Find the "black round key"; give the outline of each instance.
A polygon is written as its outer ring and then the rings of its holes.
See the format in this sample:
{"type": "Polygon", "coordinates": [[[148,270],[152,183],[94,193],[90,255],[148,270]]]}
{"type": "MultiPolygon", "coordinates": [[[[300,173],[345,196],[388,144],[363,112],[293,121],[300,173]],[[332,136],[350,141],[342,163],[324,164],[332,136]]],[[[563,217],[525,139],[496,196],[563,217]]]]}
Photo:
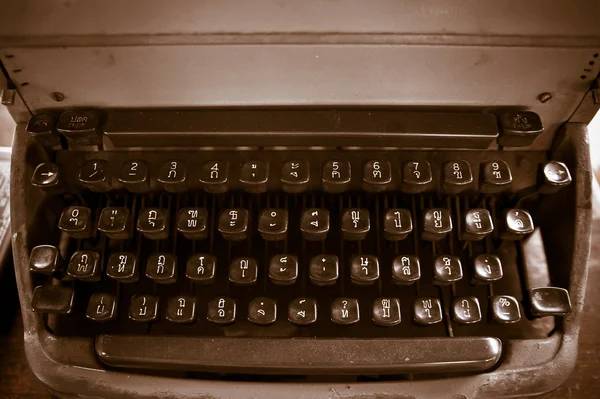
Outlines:
{"type": "Polygon", "coordinates": [[[344,239],[357,241],[365,239],[370,229],[370,220],[369,211],[366,209],[353,208],[344,210],[341,220],[341,228],[344,239]]]}
{"type": "Polygon", "coordinates": [[[443,255],[436,258],[434,262],[434,284],[439,285],[446,285],[451,284],[460,280],[463,278],[463,272],[461,262],[458,257],[449,255],[443,255]]]}
{"type": "Polygon", "coordinates": [[[421,275],[419,258],[413,255],[402,255],[394,258],[392,269],[392,282],[399,285],[409,285],[414,283],[420,279],[421,275]]]}
{"type": "Polygon", "coordinates": [[[505,227],[501,238],[507,240],[518,240],[531,233],[534,231],[534,224],[531,215],[526,211],[519,209],[509,209],[505,215],[505,227]]]}
{"type": "Polygon", "coordinates": [[[209,161],[204,163],[199,172],[199,180],[206,192],[217,194],[227,192],[229,183],[228,185],[229,164],[224,161],[209,161]]]}
{"type": "Polygon", "coordinates": [[[149,256],[146,265],[146,277],[147,277],[157,283],[162,284],[171,284],[176,282],[177,276],[177,259],[175,255],[167,253],[156,253],[149,256]]]}
{"type": "Polygon", "coordinates": [[[93,233],[92,229],[91,212],[90,208],[81,206],[71,206],[64,209],[59,220],[59,229],[63,231],[71,237],[78,239],[84,239],[92,237],[93,233]]]}
{"type": "Polygon", "coordinates": [[[539,115],[534,112],[518,110],[519,111],[509,111],[505,112],[498,117],[501,128],[501,134],[497,140],[498,145],[503,146],[524,146],[531,145],[538,135],[542,133],[544,129],[539,115]]]}
{"type": "Polygon", "coordinates": [[[281,175],[282,190],[288,193],[297,193],[304,192],[308,185],[310,177],[310,165],[307,161],[293,160],[285,163],[282,168],[281,175]]]}
{"type": "Polygon", "coordinates": [[[56,115],[49,113],[44,113],[42,114],[37,114],[30,119],[26,128],[26,130],[32,138],[33,137],[40,145],[57,150],[62,148],[60,137],[58,133],[55,129],[56,121],[56,115]]]}
{"type": "Polygon", "coordinates": [[[377,192],[385,191],[391,185],[392,177],[391,165],[389,161],[371,160],[363,165],[363,174],[362,178],[363,182],[363,187],[366,191],[377,192]]]}
{"type": "Polygon", "coordinates": [[[551,316],[563,316],[568,314],[572,311],[569,293],[566,289],[555,287],[538,287],[529,290],[529,299],[531,306],[531,314],[536,317],[551,316]]]}
{"type": "Polygon", "coordinates": [[[317,301],[311,298],[302,297],[296,298],[291,301],[288,307],[288,319],[292,324],[300,326],[304,326],[312,324],[317,320],[317,301]]]}
{"type": "Polygon", "coordinates": [[[105,160],[95,159],[91,159],[84,163],[79,174],[78,182],[91,191],[100,192],[106,192],[111,190],[109,167],[107,162],[105,160]]]}
{"type": "Polygon", "coordinates": [[[234,322],[236,317],[236,304],[235,300],[227,297],[218,297],[209,301],[207,311],[207,320],[213,323],[220,324],[230,324],[234,322]]]}
{"type": "Polygon", "coordinates": [[[269,277],[272,282],[277,285],[290,285],[295,283],[298,277],[298,260],[296,256],[282,254],[284,255],[276,255],[271,258],[269,269],[269,277]]]}
{"type": "Polygon", "coordinates": [[[129,209],[121,207],[107,207],[102,210],[100,216],[98,223],[98,230],[106,234],[110,239],[128,239],[131,234],[131,226],[129,209]]]}
{"type": "Polygon", "coordinates": [[[493,161],[486,162],[481,165],[480,191],[484,193],[498,193],[507,190],[510,186],[512,182],[512,174],[509,166],[507,162],[500,160],[491,160],[493,161]]]}
{"type": "Polygon", "coordinates": [[[229,281],[235,284],[240,285],[251,285],[256,283],[258,275],[258,266],[257,261],[253,258],[243,257],[239,257],[232,261],[229,267],[229,281]]]}
{"type": "Polygon", "coordinates": [[[100,256],[98,252],[86,250],[81,250],[74,253],[71,258],[67,270],[67,274],[72,277],[83,281],[96,282],[100,280],[101,273],[100,256]]]}
{"type": "Polygon", "coordinates": [[[335,255],[317,255],[311,259],[309,269],[309,276],[313,284],[320,286],[333,285],[339,277],[339,258],[335,255]]]}
{"type": "Polygon", "coordinates": [[[443,180],[442,187],[446,193],[456,194],[472,188],[473,176],[469,162],[461,160],[446,162],[443,168],[443,180]]]}
{"type": "Polygon", "coordinates": [[[258,297],[251,301],[248,307],[248,321],[254,324],[261,325],[267,325],[272,324],[276,321],[277,313],[277,309],[276,300],[270,298],[264,297],[258,297]]]}
{"type": "Polygon", "coordinates": [[[324,191],[330,193],[340,193],[345,191],[349,188],[351,180],[351,165],[349,161],[333,160],[325,163],[322,170],[322,182],[324,191]]]}
{"type": "Polygon", "coordinates": [[[244,163],[241,168],[239,180],[246,191],[250,193],[262,193],[266,191],[268,186],[269,170],[269,163],[261,161],[254,160],[244,163]]]}
{"type": "Polygon", "coordinates": [[[122,164],[119,175],[119,180],[125,187],[128,190],[135,193],[145,193],[149,191],[149,168],[146,162],[139,160],[129,160],[122,164]]]}
{"type": "Polygon", "coordinates": [[[248,234],[249,216],[248,210],[241,208],[234,208],[230,209],[225,209],[221,211],[218,222],[218,230],[226,240],[239,241],[246,239],[248,234]]]}
{"type": "Polygon", "coordinates": [[[138,215],[137,228],[147,239],[154,240],[160,240],[168,238],[169,233],[168,229],[169,223],[169,214],[165,209],[153,207],[149,207],[141,209],[138,215]]]}
{"type": "Polygon", "coordinates": [[[158,310],[159,306],[159,298],[151,295],[134,295],[131,300],[129,311],[129,318],[134,321],[139,322],[153,322],[159,320],[159,314],[158,310]]]}
{"type": "Polygon", "coordinates": [[[482,320],[481,310],[479,302],[477,298],[472,296],[465,297],[458,297],[453,300],[452,311],[452,316],[454,320],[458,323],[463,325],[476,323],[482,320]]]}
{"type": "Polygon", "coordinates": [[[473,277],[475,283],[488,283],[500,280],[503,276],[503,270],[501,262],[497,256],[488,254],[481,254],[474,259],[473,266],[473,277]]]}
{"type": "Polygon", "coordinates": [[[180,209],[177,214],[177,229],[185,238],[193,240],[198,240],[207,238],[208,234],[207,223],[208,217],[208,213],[205,208],[193,207],[189,207],[180,209]]]}
{"type": "Polygon", "coordinates": [[[493,222],[490,213],[487,209],[471,209],[466,212],[462,236],[462,240],[469,241],[476,241],[481,240],[493,232],[494,228],[493,222]]]}
{"type": "Polygon", "coordinates": [[[185,192],[187,188],[187,170],[186,166],[182,161],[176,160],[170,160],[163,164],[159,170],[157,178],[158,182],[162,185],[165,190],[172,193],[178,193],[185,192]]]}
{"type": "Polygon", "coordinates": [[[123,283],[133,283],[139,281],[139,274],[137,257],[135,254],[127,252],[118,252],[111,254],[108,261],[106,274],[109,277],[123,283]]]}
{"type": "Polygon", "coordinates": [[[117,303],[116,299],[113,295],[106,293],[95,293],[91,295],[86,312],[86,317],[91,320],[101,322],[109,321],[115,319],[117,315],[117,303]]]}
{"type": "Polygon", "coordinates": [[[378,298],[373,302],[372,311],[372,319],[373,323],[382,326],[393,326],[399,324],[401,321],[400,304],[398,298],[387,298],[378,298]]]}
{"type": "Polygon", "coordinates": [[[50,275],[60,270],[63,266],[63,260],[59,250],[55,246],[47,245],[41,245],[33,248],[30,254],[29,261],[29,268],[31,272],[37,273],[48,274],[50,275]]]}
{"type": "Polygon", "coordinates": [[[556,161],[551,161],[542,166],[539,191],[543,194],[547,194],[554,193],[571,183],[572,178],[568,168],[564,163],[556,161]]]}
{"type": "Polygon", "coordinates": [[[352,258],[351,263],[351,279],[353,283],[360,285],[372,285],[379,277],[379,262],[377,257],[372,255],[359,255],[352,258]]]}
{"type": "Polygon", "coordinates": [[[405,209],[394,208],[387,211],[384,220],[384,236],[386,240],[393,241],[404,240],[413,229],[411,214],[409,210],[405,209]]]}
{"type": "Polygon", "coordinates": [[[185,296],[178,296],[169,298],[167,302],[166,315],[165,317],[168,321],[181,324],[194,322],[196,319],[196,298],[191,296],[183,295],[185,296]]]}
{"type": "Polygon", "coordinates": [[[442,321],[442,312],[440,300],[438,298],[426,297],[422,297],[416,299],[413,306],[413,318],[416,323],[422,325],[430,325],[438,323],[442,321]]]}
{"type": "Polygon", "coordinates": [[[502,295],[498,296],[494,296],[490,298],[492,316],[493,320],[499,323],[513,323],[518,322],[521,318],[521,314],[519,304],[517,300],[514,297],[506,295],[502,295]]]}
{"type": "Polygon", "coordinates": [[[354,298],[342,297],[334,299],[334,300],[331,306],[331,319],[333,323],[340,325],[349,325],[357,323],[360,319],[360,312],[358,300],[354,298]]]}
{"type": "Polygon", "coordinates": [[[214,283],[216,267],[216,259],[214,256],[207,254],[194,254],[188,258],[186,265],[186,277],[196,283],[203,284],[209,284],[214,283]]]}
{"type": "Polygon", "coordinates": [[[47,190],[51,190],[55,191],[59,189],[61,182],[60,171],[58,165],[55,163],[49,162],[39,164],[37,167],[36,167],[32,176],[31,182],[33,186],[47,190]]]}
{"type": "Polygon", "coordinates": [[[57,131],[66,138],[70,149],[89,149],[91,148],[98,149],[102,141],[102,136],[100,132],[101,115],[98,110],[84,109],[76,109],[78,110],[65,111],[60,116],[56,128],[57,131]]]}
{"type": "Polygon", "coordinates": [[[413,161],[405,162],[403,166],[402,175],[403,180],[402,191],[409,194],[421,193],[431,188],[432,182],[433,180],[431,167],[428,161],[419,161],[415,160],[413,161]]]}
{"type": "Polygon", "coordinates": [[[31,306],[33,311],[37,313],[48,313],[69,314],[72,312],[74,299],[74,293],[73,288],[59,285],[46,285],[35,287],[33,292],[31,306]]]}
{"type": "Polygon", "coordinates": [[[423,240],[436,241],[445,238],[452,229],[452,221],[448,209],[442,208],[435,208],[427,210],[424,216],[424,223],[422,237],[423,240]]]}
{"type": "Polygon", "coordinates": [[[322,208],[311,208],[305,210],[302,214],[300,222],[300,228],[304,239],[312,241],[319,241],[325,239],[329,231],[329,210],[322,208]]]}
{"type": "Polygon", "coordinates": [[[262,210],[259,215],[258,230],[263,239],[269,241],[277,241],[285,239],[288,227],[288,211],[284,209],[270,208],[262,210]]]}

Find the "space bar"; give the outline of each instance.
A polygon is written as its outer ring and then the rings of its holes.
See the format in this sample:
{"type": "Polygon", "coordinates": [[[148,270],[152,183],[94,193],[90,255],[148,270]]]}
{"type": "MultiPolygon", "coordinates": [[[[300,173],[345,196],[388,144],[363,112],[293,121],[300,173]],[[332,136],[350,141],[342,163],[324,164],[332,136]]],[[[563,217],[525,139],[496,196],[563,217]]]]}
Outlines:
{"type": "Polygon", "coordinates": [[[192,371],[206,371],[226,373],[279,374],[357,374],[366,373],[381,374],[472,371],[482,371],[492,368],[500,358],[502,345],[500,339],[487,337],[404,339],[349,339],[275,338],[183,337],[140,335],[101,335],[96,338],[95,348],[98,356],[105,364],[115,367],[154,369],[172,369],[192,371]]]}

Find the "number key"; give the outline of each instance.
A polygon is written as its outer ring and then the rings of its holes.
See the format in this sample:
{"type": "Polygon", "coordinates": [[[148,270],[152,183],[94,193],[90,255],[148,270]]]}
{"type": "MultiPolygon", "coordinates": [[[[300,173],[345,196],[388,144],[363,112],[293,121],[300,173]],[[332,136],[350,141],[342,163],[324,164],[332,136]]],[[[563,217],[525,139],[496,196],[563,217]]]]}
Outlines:
{"type": "Polygon", "coordinates": [[[90,159],[81,168],[78,179],[80,184],[92,191],[99,192],[106,192],[111,190],[109,169],[107,161],[98,159],[90,159]]]}
{"type": "Polygon", "coordinates": [[[456,194],[472,188],[473,178],[471,167],[467,161],[460,160],[458,161],[452,161],[445,163],[443,170],[443,182],[442,187],[446,193],[456,194]]]}
{"type": "Polygon", "coordinates": [[[199,180],[205,191],[215,194],[227,192],[228,186],[228,178],[229,164],[224,161],[208,161],[201,167],[199,175],[199,180]]]}
{"type": "Polygon", "coordinates": [[[163,164],[159,170],[157,179],[162,185],[165,190],[172,193],[178,193],[186,191],[187,187],[187,170],[186,166],[183,162],[176,160],[171,160],[163,164]]]}
{"type": "Polygon", "coordinates": [[[505,161],[497,160],[482,163],[481,169],[480,190],[483,193],[498,193],[507,190],[510,186],[512,182],[512,174],[509,165],[505,161]]]}
{"type": "Polygon", "coordinates": [[[375,192],[380,192],[385,190],[389,187],[392,180],[391,164],[387,161],[372,160],[364,164],[363,169],[363,187],[366,191],[375,192]]]}
{"type": "Polygon", "coordinates": [[[138,160],[131,160],[124,163],[121,168],[119,176],[119,181],[130,191],[136,193],[144,193],[149,191],[149,170],[148,166],[144,161],[138,160]]]}
{"type": "Polygon", "coordinates": [[[70,206],[62,212],[59,222],[59,229],[63,231],[73,238],[80,239],[84,239],[92,237],[93,234],[92,229],[91,212],[90,208],[79,206],[70,206]]]}
{"type": "Polygon", "coordinates": [[[429,189],[433,180],[431,167],[428,161],[410,161],[403,164],[403,183],[402,190],[406,193],[414,194],[417,193],[421,193],[429,189]]]}
{"type": "Polygon", "coordinates": [[[326,162],[323,166],[322,174],[323,191],[330,193],[340,193],[347,190],[351,181],[351,166],[349,161],[334,160],[326,162]]]}

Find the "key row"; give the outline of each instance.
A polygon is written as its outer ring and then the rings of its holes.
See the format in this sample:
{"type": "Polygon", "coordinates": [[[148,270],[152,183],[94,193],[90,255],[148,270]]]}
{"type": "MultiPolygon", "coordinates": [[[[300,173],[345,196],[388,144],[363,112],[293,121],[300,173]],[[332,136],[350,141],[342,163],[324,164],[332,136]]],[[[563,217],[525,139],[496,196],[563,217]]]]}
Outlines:
{"type": "MultiPolygon", "coordinates": [[[[98,229],[112,239],[130,239],[132,232],[132,217],[128,208],[120,207],[107,207],[101,211],[98,223],[98,229]]],[[[169,238],[169,209],[154,207],[146,207],[139,211],[136,227],[147,239],[160,240],[169,238]]],[[[225,239],[233,241],[245,240],[249,235],[250,215],[249,210],[242,208],[229,208],[221,211],[218,217],[218,230],[225,239]]],[[[208,237],[209,214],[206,208],[191,207],[179,209],[176,218],[177,231],[189,239],[203,239],[208,237]]],[[[91,209],[83,206],[69,206],[63,211],[59,223],[59,228],[73,238],[80,239],[93,237],[91,209]]],[[[287,234],[289,217],[287,210],[278,208],[268,208],[261,211],[258,218],[258,230],[264,240],[271,241],[285,240],[287,234]]],[[[467,241],[478,241],[491,234],[495,229],[491,213],[486,209],[471,209],[465,212],[460,239],[467,241]]],[[[300,229],[305,240],[319,241],[324,240],[330,230],[330,212],[324,208],[312,208],[304,210],[300,218],[300,229]]],[[[425,211],[422,222],[422,239],[430,241],[442,240],[453,230],[451,214],[447,208],[433,208],[425,211]]],[[[371,217],[368,209],[358,208],[350,208],[343,211],[340,222],[341,231],[345,240],[364,240],[371,228],[371,217]]],[[[404,240],[414,227],[410,210],[395,208],[386,210],[383,220],[384,237],[389,241],[404,240]]],[[[529,212],[519,209],[510,209],[505,212],[502,239],[517,240],[534,231],[533,221],[529,212]]]]}
{"type": "MultiPolygon", "coordinates": [[[[56,285],[37,286],[33,292],[32,306],[33,310],[40,313],[57,313],[68,314],[72,312],[75,293],[70,287],[56,285]]],[[[197,300],[194,296],[185,295],[168,298],[164,313],[166,320],[176,323],[194,323],[197,319],[197,300]]],[[[399,298],[390,297],[379,297],[371,305],[371,319],[374,324],[381,326],[392,326],[400,324],[402,320],[399,298]]],[[[159,305],[160,299],[156,295],[133,295],[130,302],[128,316],[133,321],[146,323],[159,321],[160,317],[159,305]]],[[[117,296],[106,293],[96,293],[91,296],[87,306],[86,317],[91,320],[102,322],[113,320],[118,316],[117,296]]],[[[416,324],[425,326],[440,323],[443,319],[443,312],[440,299],[433,297],[420,297],[415,300],[412,307],[412,319],[416,324]]],[[[333,300],[330,307],[330,320],[335,324],[345,326],[359,323],[361,315],[359,300],[355,298],[341,297],[333,300]]],[[[288,319],[293,325],[306,326],[313,324],[317,321],[319,307],[315,299],[307,297],[300,297],[290,301],[287,313],[288,319]]],[[[515,323],[521,319],[521,310],[518,302],[513,296],[501,295],[490,297],[490,310],[492,320],[501,323],[515,323]]],[[[271,325],[277,320],[277,300],[269,297],[256,297],[248,303],[247,320],[256,325],[271,325]]],[[[210,322],[222,325],[230,324],[236,321],[237,311],[236,300],[222,295],[211,300],[207,304],[206,319],[210,322]]],[[[473,296],[453,298],[451,307],[452,319],[459,324],[472,324],[482,321],[482,313],[479,300],[473,296]]]]}
{"type": "MultiPolygon", "coordinates": [[[[103,269],[98,251],[81,250],[75,252],[69,260],[66,271],[69,276],[84,281],[93,282],[101,280],[103,269]]],[[[128,252],[115,252],[109,257],[106,267],[106,274],[109,278],[125,283],[133,283],[139,281],[140,270],[138,256],[128,252]]],[[[153,253],[146,261],[145,276],[158,284],[167,284],[176,283],[178,276],[178,261],[175,255],[168,253],[153,253]]],[[[319,286],[334,285],[340,277],[340,263],[337,255],[323,254],[312,258],[309,263],[309,276],[312,283],[319,286]]],[[[271,282],[277,285],[292,285],[297,281],[299,274],[299,263],[297,255],[287,254],[279,254],[271,257],[268,267],[268,275],[271,282]]],[[[351,282],[358,285],[372,285],[380,278],[380,263],[378,257],[373,255],[357,255],[350,258],[349,265],[351,282]]],[[[217,260],[213,255],[200,253],[190,256],[186,263],[186,278],[193,282],[201,284],[213,284],[215,279],[217,260]]],[[[51,275],[64,269],[64,263],[57,248],[48,245],[34,247],[30,256],[30,271],[51,275]]],[[[472,260],[472,284],[485,284],[500,280],[503,276],[503,268],[500,260],[497,256],[489,254],[479,254],[472,260]]],[[[433,264],[434,285],[447,285],[460,281],[464,276],[462,263],[459,257],[451,255],[440,255],[435,258],[433,264]]],[[[228,270],[228,278],[231,283],[243,286],[257,284],[260,263],[253,257],[237,257],[230,262],[228,270]]],[[[392,281],[399,285],[409,285],[421,280],[421,267],[419,258],[414,255],[399,255],[392,261],[392,281]]]]}

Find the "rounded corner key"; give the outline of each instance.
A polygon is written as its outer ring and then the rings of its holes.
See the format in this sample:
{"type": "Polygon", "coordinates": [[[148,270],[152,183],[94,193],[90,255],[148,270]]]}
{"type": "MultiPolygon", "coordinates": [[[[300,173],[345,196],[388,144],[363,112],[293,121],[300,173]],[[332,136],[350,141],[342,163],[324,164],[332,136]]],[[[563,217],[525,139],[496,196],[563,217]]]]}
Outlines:
{"type": "Polygon", "coordinates": [[[184,162],[177,160],[169,160],[163,164],[159,170],[157,178],[158,181],[168,193],[178,193],[185,192],[187,188],[187,169],[184,162]]]}
{"type": "Polygon", "coordinates": [[[46,285],[37,287],[33,290],[31,307],[35,313],[48,313],[69,314],[72,312],[74,297],[74,292],[72,288],[58,285],[46,285]]]}
{"type": "Polygon", "coordinates": [[[91,191],[98,192],[107,192],[111,190],[110,174],[108,162],[101,159],[90,159],[84,163],[80,170],[78,180],[80,184],[91,191]]]}
{"type": "Polygon", "coordinates": [[[71,206],[64,209],[59,220],[59,229],[63,231],[71,237],[77,239],[85,239],[93,236],[91,215],[92,213],[90,208],[82,206],[71,206]]]}
{"type": "Polygon", "coordinates": [[[30,254],[29,263],[30,271],[37,273],[48,274],[52,274],[60,270],[63,264],[63,259],[57,247],[49,245],[40,245],[33,248],[30,254]]]}
{"type": "Polygon", "coordinates": [[[345,191],[349,188],[351,181],[351,165],[349,161],[337,160],[331,160],[333,161],[328,161],[323,165],[322,174],[322,180],[323,190],[328,193],[340,193],[345,191]]]}
{"type": "Polygon", "coordinates": [[[209,161],[203,164],[199,172],[199,181],[206,192],[217,194],[223,193],[227,191],[229,186],[228,176],[229,172],[229,164],[225,161],[220,161],[212,160],[214,161],[209,161]]]}
{"type": "Polygon", "coordinates": [[[34,187],[37,187],[46,190],[52,190],[54,194],[62,191],[62,180],[60,170],[58,164],[51,162],[46,162],[40,164],[36,167],[32,176],[31,183],[34,187]]]}

